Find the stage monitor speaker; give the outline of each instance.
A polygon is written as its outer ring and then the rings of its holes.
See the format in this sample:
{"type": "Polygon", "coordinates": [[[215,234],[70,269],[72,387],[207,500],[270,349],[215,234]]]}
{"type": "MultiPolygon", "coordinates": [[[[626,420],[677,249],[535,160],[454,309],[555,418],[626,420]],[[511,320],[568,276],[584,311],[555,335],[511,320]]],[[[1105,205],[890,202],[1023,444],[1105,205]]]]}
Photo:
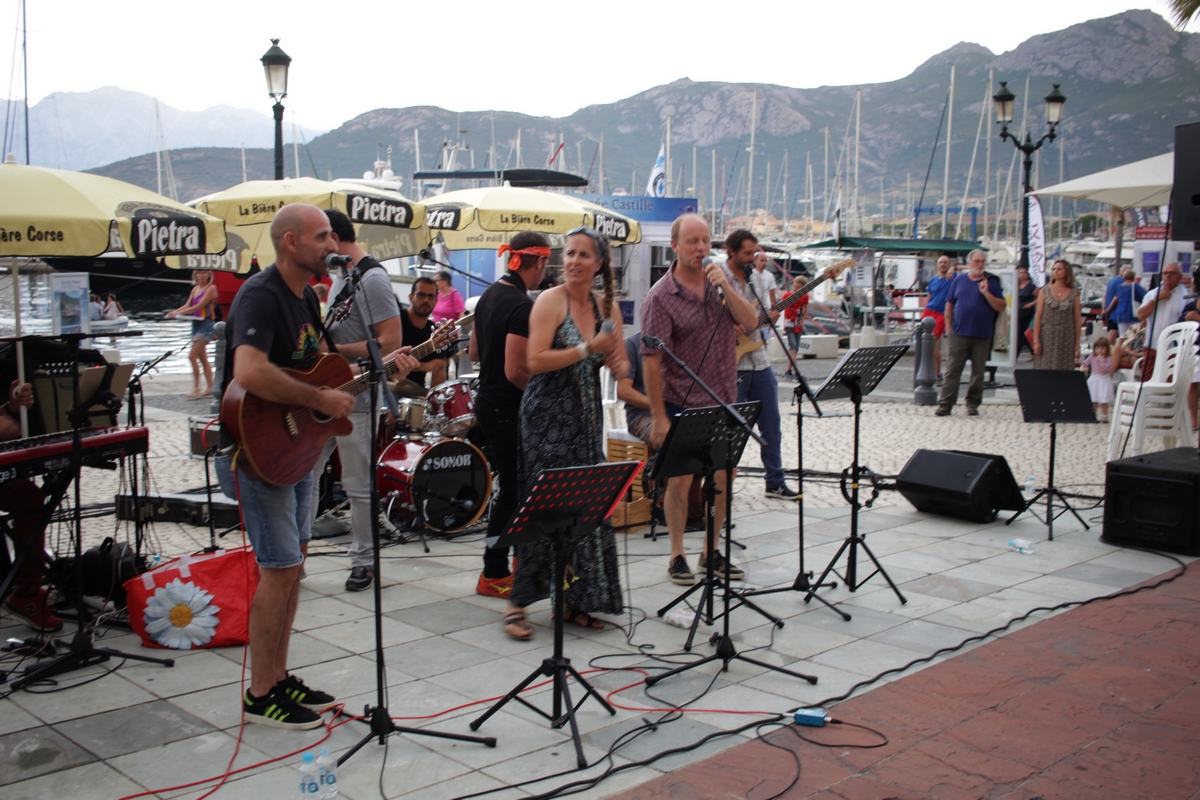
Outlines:
{"type": "Polygon", "coordinates": [[[1175,139],[1173,185],[1171,212],[1171,239],[1175,241],[1200,241],[1200,122],[1175,126],[1175,139]]]}
{"type": "Polygon", "coordinates": [[[963,451],[918,449],[909,460],[897,479],[897,489],[918,510],[980,522],[989,522],[995,519],[1000,509],[1020,510],[1024,507],[1023,496],[1004,457],[963,451]]]}
{"type": "Polygon", "coordinates": [[[1118,545],[1130,545],[1200,557],[1200,451],[1191,447],[1157,452],[1109,462],[1106,469],[1106,489],[1102,541],[1118,545]]]}

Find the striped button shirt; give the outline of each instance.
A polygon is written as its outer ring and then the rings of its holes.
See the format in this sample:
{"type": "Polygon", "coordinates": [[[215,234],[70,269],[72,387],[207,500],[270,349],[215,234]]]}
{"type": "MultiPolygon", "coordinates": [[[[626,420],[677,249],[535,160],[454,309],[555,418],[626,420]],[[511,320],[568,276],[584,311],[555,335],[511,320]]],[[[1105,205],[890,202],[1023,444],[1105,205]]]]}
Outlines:
{"type": "MultiPolygon", "coordinates": [[[[702,299],[675,279],[676,260],[668,272],[647,293],[642,305],[641,328],[643,334],[661,339],[666,347],[689,366],[726,403],[735,403],[737,396],[737,367],[734,321],[716,289],[706,282],[705,295],[702,299]]],[[[663,400],[687,409],[714,405],[712,399],[665,353],[661,359],[663,400]]],[[[659,355],[662,350],[642,344],[641,355],[659,355]]],[[[726,271],[731,285],[735,284],[726,271]]]]}

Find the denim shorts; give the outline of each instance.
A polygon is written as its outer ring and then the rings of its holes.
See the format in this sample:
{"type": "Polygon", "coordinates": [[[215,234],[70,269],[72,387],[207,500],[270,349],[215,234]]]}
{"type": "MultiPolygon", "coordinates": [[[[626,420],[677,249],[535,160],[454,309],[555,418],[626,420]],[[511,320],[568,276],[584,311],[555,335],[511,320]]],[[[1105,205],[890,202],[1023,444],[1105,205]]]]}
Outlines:
{"type": "Polygon", "coordinates": [[[791,351],[796,352],[800,349],[801,339],[803,334],[803,330],[786,329],[785,334],[788,341],[788,349],[791,351]]]}
{"type": "Polygon", "coordinates": [[[312,473],[293,486],[277,486],[254,479],[239,470],[237,474],[237,487],[243,523],[252,546],[259,566],[266,569],[282,569],[298,566],[305,560],[300,545],[311,540],[312,506],[312,473]]]}
{"type": "Polygon", "coordinates": [[[214,340],[215,336],[214,331],[215,321],[209,317],[204,319],[194,319],[192,322],[192,342],[199,341],[210,342],[214,340]]]}

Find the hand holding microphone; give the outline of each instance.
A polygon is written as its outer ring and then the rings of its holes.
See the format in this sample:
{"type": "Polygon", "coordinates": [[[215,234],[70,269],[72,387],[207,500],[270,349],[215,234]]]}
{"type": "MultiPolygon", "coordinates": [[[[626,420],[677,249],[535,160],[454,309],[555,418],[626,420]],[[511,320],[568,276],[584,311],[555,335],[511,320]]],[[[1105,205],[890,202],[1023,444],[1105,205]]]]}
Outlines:
{"type": "Polygon", "coordinates": [[[611,319],[604,319],[601,326],[600,332],[595,335],[586,345],[589,353],[607,353],[611,350],[615,343],[615,322],[611,319]]]}
{"type": "Polygon", "coordinates": [[[723,285],[725,282],[725,277],[724,270],[717,264],[712,256],[708,256],[703,259],[701,264],[704,269],[707,280],[715,287],[721,298],[723,303],[725,302],[725,294],[723,290],[723,285]]]}

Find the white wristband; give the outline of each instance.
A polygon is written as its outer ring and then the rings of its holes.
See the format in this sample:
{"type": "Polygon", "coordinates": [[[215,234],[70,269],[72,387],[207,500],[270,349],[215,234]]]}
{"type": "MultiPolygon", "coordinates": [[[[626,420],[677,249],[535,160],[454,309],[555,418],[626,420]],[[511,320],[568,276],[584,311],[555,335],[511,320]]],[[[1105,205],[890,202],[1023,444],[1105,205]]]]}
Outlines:
{"type": "Polygon", "coordinates": [[[576,348],[580,355],[580,360],[586,359],[590,354],[590,348],[588,343],[584,342],[577,346],[576,348]]]}

